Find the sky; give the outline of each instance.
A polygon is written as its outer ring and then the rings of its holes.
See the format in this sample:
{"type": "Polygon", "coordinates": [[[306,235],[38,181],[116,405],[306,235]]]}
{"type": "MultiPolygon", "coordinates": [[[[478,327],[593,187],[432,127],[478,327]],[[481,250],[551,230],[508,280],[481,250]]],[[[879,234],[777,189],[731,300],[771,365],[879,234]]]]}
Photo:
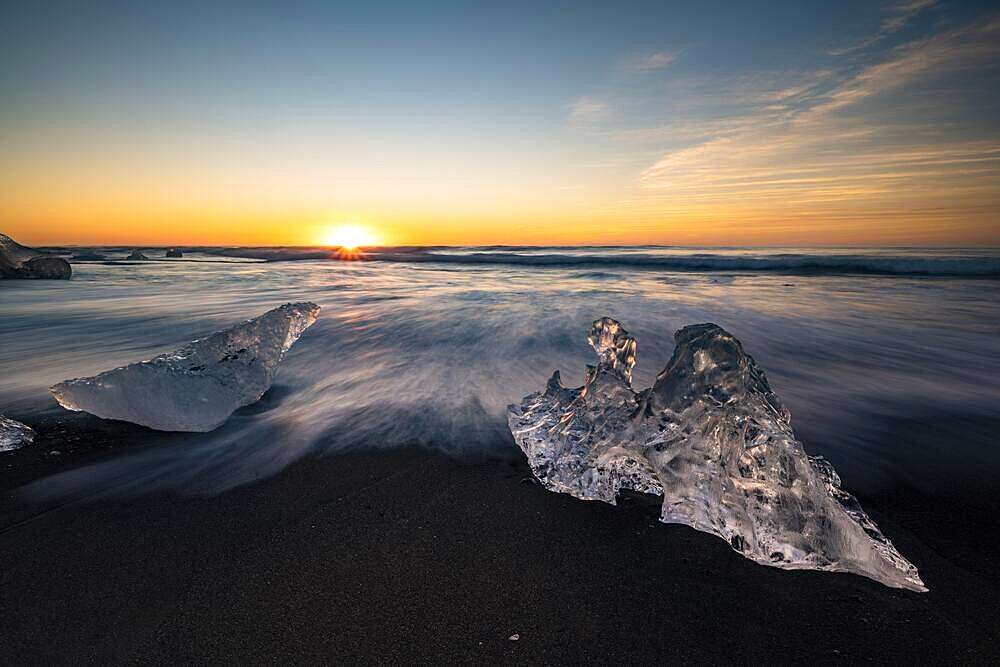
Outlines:
{"type": "Polygon", "coordinates": [[[299,245],[322,244],[336,226],[354,224],[385,244],[1000,245],[1000,9],[992,3],[921,0],[813,3],[581,2],[246,2],[6,3],[0,9],[0,230],[26,244],[299,245]]]}

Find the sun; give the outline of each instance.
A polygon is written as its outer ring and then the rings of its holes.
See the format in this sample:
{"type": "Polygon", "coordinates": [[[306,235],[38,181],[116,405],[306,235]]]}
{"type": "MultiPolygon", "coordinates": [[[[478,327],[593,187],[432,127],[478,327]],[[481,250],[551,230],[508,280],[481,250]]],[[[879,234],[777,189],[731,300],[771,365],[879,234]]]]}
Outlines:
{"type": "Polygon", "coordinates": [[[331,228],[327,231],[324,237],[324,244],[326,245],[339,247],[345,250],[354,250],[360,247],[376,245],[376,241],[373,235],[369,230],[362,226],[354,224],[343,224],[331,228]]]}

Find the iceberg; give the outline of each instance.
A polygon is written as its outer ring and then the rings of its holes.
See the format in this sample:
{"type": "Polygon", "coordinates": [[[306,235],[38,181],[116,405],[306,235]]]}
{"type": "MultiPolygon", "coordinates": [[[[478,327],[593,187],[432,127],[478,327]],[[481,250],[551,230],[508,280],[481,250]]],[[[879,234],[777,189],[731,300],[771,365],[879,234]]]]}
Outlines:
{"type": "Polygon", "coordinates": [[[190,343],[173,352],[105,372],[93,377],[66,380],[50,388],[51,393],[64,408],[76,411],[85,411],[103,418],[124,420],[159,430],[205,432],[213,430],[223,424],[235,409],[257,402],[272,384],[276,367],[284,354],[317,319],[320,308],[314,302],[287,303],[258,317],[190,343]]]}
{"type": "Polygon", "coordinates": [[[771,567],[852,572],[892,587],[927,591],[916,570],[895,548],[842,485],[832,466],[821,457],[808,456],[793,433],[790,415],[770,388],[765,374],[734,336],[715,324],[690,325],[676,332],[674,354],[651,388],[636,392],[631,385],[631,372],[636,360],[636,340],[613,318],[595,320],[588,339],[599,355],[597,366],[589,366],[585,384],[579,388],[564,388],[557,370],[544,390],[508,407],[509,427],[537,479],[549,490],[614,504],[620,490],[663,496],[661,522],[684,524],[722,538],[745,557],[771,567]]]}
{"type": "Polygon", "coordinates": [[[0,415],[0,452],[15,450],[25,445],[31,444],[34,440],[35,432],[29,427],[19,422],[0,415]]]}
{"type": "Polygon", "coordinates": [[[8,236],[0,233],[0,279],[67,279],[71,277],[72,271],[70,263],[58,255],[42,252],[19,244],[8,236]]]}

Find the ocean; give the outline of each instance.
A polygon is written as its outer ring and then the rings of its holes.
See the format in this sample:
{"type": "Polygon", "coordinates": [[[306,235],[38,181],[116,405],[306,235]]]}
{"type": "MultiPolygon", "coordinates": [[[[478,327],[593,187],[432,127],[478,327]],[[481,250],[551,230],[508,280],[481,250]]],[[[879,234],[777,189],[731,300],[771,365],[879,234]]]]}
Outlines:
{"type": "Polygon", "coordinates": [[[179,434],[164,446],[132,453],[50,480],[51,491],[213,493],[270,476],[304,457],[353,449],[416,445],[441,450],[457,458],[489,456],[515,447],[506,426],[505,407],[540,389],[557,368],[566,384],[579,384],[595,357],[585,338],[592,321],[605,315],[617,319],[639,340],[634,386],[648,387],[671,355],[674,331],[690,323],[715,322],[734,334],[765,370],[807,451],[830,459],[850,491],[871,496],[898,488],[996,488],[1000,473],[1000,249],[716,249],[645,247],[448,248],[385,248],[345,257],[320,248],[187,248],[183,259],[164,259],[164,249],[142,249],[154,262],[123,262],[131,248],[64,248],[66,254],[99,253],[105,260],[74,261],[71,281],[1,281],[0,291],[0,414],[29,421],[61,412],[46,388],[64,379],[84,376],[157,355],[289,301],[313,300],[323,308],[319,320],[286,355],[271,391],[257,404],[238,411],[223,427],[209,434],[179,434]]]}

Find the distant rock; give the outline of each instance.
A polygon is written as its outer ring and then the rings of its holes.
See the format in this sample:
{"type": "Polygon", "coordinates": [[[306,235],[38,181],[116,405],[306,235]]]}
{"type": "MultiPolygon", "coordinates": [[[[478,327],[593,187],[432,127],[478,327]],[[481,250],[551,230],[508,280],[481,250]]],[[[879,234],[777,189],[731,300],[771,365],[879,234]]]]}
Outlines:
{"type": "Polygon", "coordinates": [[[181,250],[176,248],[170,248],[165,252],[165,257],[170,258],[180,258],[184,256],[181,250]]]}
{"type": "Polygon", "coordinates": [[[131,254],[126,257],[126,260],[133,261],[147,261],[150,259],[138,250],[133,250],[131,254]]]}
{"type": "Polygon", "coordinates": [[[51,392],[62,407],[76,411],[85,411],[103,418],[127,421],[158,430],[208,432],[222,425],[236,409],[257,402],[271,385],[276,368],[284,354],[317,318],[320,308],[313,302],[285,304],[258,317],[192,342],[173,352],[105,372],[93,377],[68,380],[51,387],[51,392]]]}
{"type": "Polygon", "coordinates": [[[14,450],[32,443],[34,439],[35,433],[30,427],[0,415],[0,452],[14,450]]]}
{"type": "Polygon", "coordinates": [[[70,264],[64,259],[56,255],[42,252],[20,245],[7,236],[0,233],[0,279],[67,279],[71,277],[72,271],[70,264]]]}

